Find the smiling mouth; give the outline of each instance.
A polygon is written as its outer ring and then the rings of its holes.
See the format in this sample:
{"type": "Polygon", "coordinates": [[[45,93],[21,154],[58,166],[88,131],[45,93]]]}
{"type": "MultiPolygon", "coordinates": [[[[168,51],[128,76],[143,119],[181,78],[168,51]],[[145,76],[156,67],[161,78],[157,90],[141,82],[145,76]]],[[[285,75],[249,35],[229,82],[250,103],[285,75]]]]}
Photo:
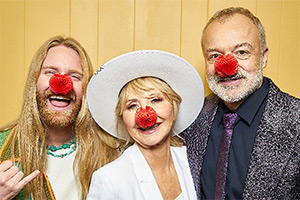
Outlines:
{"type": "Polygon", "coordinates": [[[72,98],[65,97],[63,96],[50,96],[49,99],[50,103],[55,106],[58,107],[65,107],[69,105],[71,103],[72,99],[72,98]]]}
{"type": "Polygon", "coordinates": [[[218,81],[220,82],[225,82],[237,80],[240,78],[225,78],[227,79],[222,79],[218,81]]]}
{"type": "Polygon", "coordinates": [[[150,127],[145,128],[139,127],[137,128],[142,131],[146,131],[154,129],[158,127],[161,123],[156,123],[156,124],[150,127]]]}
{"type": "Polygon", "coordinates": [[[223,82],[232,81],[244,78],[243,76],[236,74],[234,76],[228,77],[224,77],[226,78],[220,77],[218,78],[218,82],[223,82]]]}

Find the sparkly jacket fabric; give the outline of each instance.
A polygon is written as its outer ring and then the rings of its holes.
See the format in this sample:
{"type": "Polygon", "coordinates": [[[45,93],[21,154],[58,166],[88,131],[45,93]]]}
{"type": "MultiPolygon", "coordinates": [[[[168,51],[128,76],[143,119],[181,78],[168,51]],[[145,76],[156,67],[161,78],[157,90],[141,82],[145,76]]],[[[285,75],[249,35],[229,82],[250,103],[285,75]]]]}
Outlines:
{"type": "MultiPolygon", "coordinates": [[[[269,79],[267,79],[269,83],[269,89],[266,106],[258,128],[245,183],[243,195],[243,199],[300,199],[300,99],[293,97],[288,94],[283,92],[269,79]]],[[[200,114],[193,124],[186,130],[185,136],[185,140],[187,148],[188,159],[198,199],[201,199],[201,188],[200,177],[205,151],[213,120],[218,107],[218,97],[214,95],[205,99],[205,104],[200,114]]]]}

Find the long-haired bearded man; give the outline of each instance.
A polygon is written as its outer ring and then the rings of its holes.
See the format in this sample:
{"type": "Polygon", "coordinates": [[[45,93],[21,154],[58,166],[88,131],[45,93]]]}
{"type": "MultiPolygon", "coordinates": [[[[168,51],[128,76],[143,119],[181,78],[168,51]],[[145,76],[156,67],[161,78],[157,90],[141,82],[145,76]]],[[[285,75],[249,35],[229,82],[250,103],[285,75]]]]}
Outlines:
{"type": "Polygon", "coordinates": [[[118,153],[116,149],[118,142],[99,127],[92,118],[87,107],[85,93],[88,81],[93,74],[93,69],[88,55],[79,42],[72,38],[57,36],[46,41],[37,51],[32,60],[25,87],[23,105],[20,116],[16,121],[4,126],[0,130],[0,199],[10,199],[15,198],[26,199],[86,199],[92,173],[97,169],[117,157],[118,153]]]}

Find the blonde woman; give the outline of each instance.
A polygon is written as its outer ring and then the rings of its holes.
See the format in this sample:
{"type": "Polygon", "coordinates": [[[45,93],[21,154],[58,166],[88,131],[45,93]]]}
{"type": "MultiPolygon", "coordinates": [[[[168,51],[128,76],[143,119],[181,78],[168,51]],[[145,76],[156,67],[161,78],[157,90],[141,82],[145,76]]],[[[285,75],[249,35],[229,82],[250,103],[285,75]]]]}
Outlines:
{"type": "Polygon", "coordinates": [[[186,147],[174,147],[178,145],[177,134],[181,132],[192,123],[201,110],[204,98],[202,81],[195,69],[183,59],[170,53],[154,50],[144,50],[125,54],[114,59],[100,68],[90,81],[87,92],[88,106],[96,122],[105,130],[114,136],[132,143],[118,159],[93,173],[90,189],[87,199],[179,199],[197,199],[186,155],[186,147]]]}

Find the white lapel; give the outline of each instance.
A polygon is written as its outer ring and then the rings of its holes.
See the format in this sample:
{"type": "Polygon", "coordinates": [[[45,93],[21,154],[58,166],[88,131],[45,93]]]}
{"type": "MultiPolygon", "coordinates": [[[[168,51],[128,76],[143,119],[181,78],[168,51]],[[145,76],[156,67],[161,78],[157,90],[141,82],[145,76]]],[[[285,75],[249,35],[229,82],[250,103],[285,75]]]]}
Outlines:
{"type": "Polygon", "coordinates": [[[187,159],[186,151],[186,147],[184,146],[180,148],[176,147],[171,147],[171,152],[173,160],[177,174],[179,180],[182,193],[185,199],[187,199],[192,200],[197,199],[192,177],[191,174],[187,159]]]}
{"type": "Polygon", "coordinates": [[[130,156],[130,158],[132,161],[137,178],[142,192],[145,200],[154,200],[152,199],[159,200],[163,200],[163,199],[157,184],[155,180],[151,170],[146,160],[136,144],[135,143],[132,147],[132,152],[130,156]]]}

